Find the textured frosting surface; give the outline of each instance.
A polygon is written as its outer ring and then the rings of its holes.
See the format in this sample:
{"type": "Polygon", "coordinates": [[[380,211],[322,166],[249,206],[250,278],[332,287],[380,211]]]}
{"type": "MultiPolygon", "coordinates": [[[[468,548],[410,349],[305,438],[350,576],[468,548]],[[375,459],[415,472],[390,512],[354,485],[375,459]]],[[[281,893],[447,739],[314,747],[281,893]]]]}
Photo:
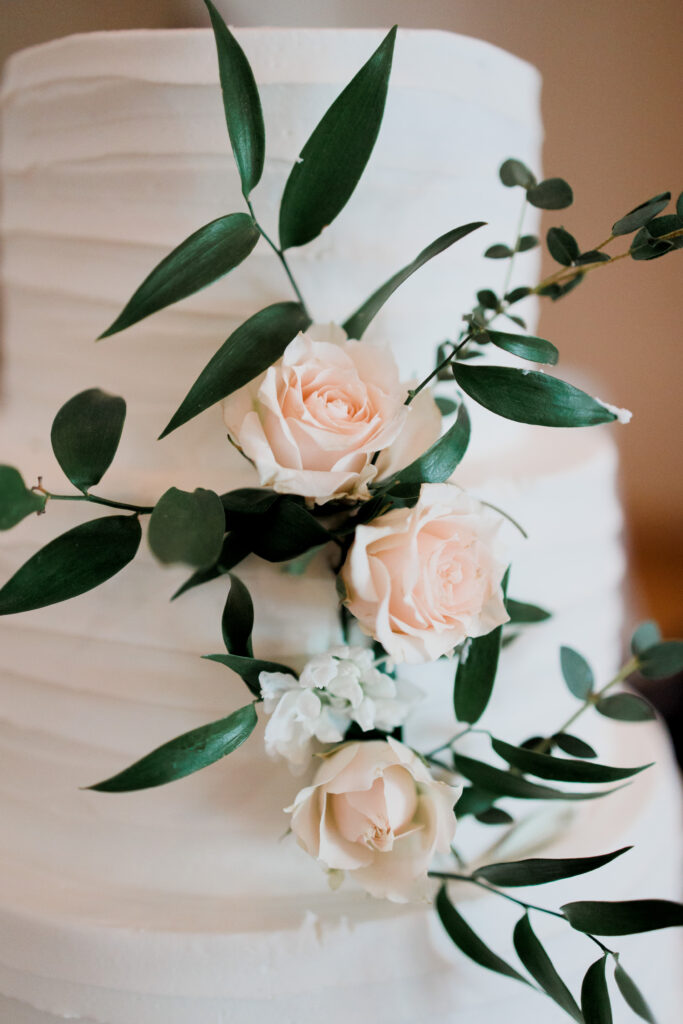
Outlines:
{"type": "MultiPolygon", "coordinates": [[[[224,585],[219,581],[168,604],[185,572],[157,568],[145,550],[125,572],[95,593],[0,624],[0,730],[2,834],[0,841],[0,1022],[44,1024],[75,1018],[86,1024],[197,1024],[365,1019],[404,1021],[461,1011],[469,1024],[490,1024],[526,1012],[528,996],[455,958],[426,907],[398,907],[370,900],[350,886],[332,895],[322,874],[291,840],[277,843],[288,823],[282,813],[300,782],[264,758],[261,731],[225,762],[156,792],[109,796],[81,790],[172,736],[225,714],[246,700],[242,682],[197,656],[217,649],[224,585]]],[[[156,261],[200,225],[243,206],[220,106],[212,35],[199,31],[112,33],[66,39],[13,57],[3,90],[5,369],[2,458],[59,491],[62,477],[46,447],[53,413],[72,393],[96,385],[127,396],[129,412],[122,448],[99,491],[135,501],[154,500],[168,486],[230,488],[255,483],[250,469],[226,443],[219,410],[211,410],[160,444],[154,440],[209,357],[239,321],[269,302],[290,297],[281,269],[265,246],[218,285],[98,345],[92,344],[156,261]]],[[[455,246],[399,290],[374,324],[373,335],[390,339],[406,378],[431,368],[436,342],[454,333],[477,288],[491,281],[491,263],[474,257],[491,243],[513,238],[519,205],[496,181],[496,166],[511,153],[538,167],[538,76],[532,68],[486,44],[440,32],[401,32],[385,122],[366,176],[337,222],[316,241],[291,255],[294,270],[318,320],[343,319],[378,285],[445,229],[480,217],[494,224],[455,246]]],[[[521,742],[532,704],[535,728],[552,728],[572,710],[558,677],[557,646],[565,642],[582,648],[604,680],[618,659],[623,565],[614,450],[606,432],[533,430],[481,414],[459,482],[518,517],[531,535],[514,560],[513,594],[551,607],[556,617],[510,647],[489,716],[491,729],[521,742]]],[[[289,167],[324,109],[381,40],[381,32],[250,30],[238,33],[259,80],[266,116],[269,159],[253,202],[269,230],[289,167]]],[[[667,750],[655,728],[640,729],[634,740],[593,723],[604,761],[642,763],[662,755],[662,775],[641,777],[598,816],[582,809],[570,843],[557,816],[531,817],[520,843],[525,850],[553,832],[557,849],[589,854],[645,837],[641,852],[611,871],[612,897],[642,890],[658,815],[672,799],[667,750]]],[[[256,598],[256,653],[296,660],[339,639],[330,573],[322,556],[301,579],[251,560],[240,571],[256,598]]],[[[435,745],[450,734],[452,666],[445,662],[410,673],[428,694],[407,738],[435,745]]],[[[0,579],[4,579],[40,545],[74,524],[73,508],[56,505],[0,538],[0,579]]],[[[493,939],[500,927],[500,907],[473,900],[471,920],[493,939]]],[[[563,932],[551,939],[578,979],[583,962],[563,932]]],[[[661,866],[660,889],[673,890],[674,855],[661,866]]],[[[605,896],[598,881],[580,892],[605,896]]],[[[656,962],[666,977],[666,952],[656,962]]]]}

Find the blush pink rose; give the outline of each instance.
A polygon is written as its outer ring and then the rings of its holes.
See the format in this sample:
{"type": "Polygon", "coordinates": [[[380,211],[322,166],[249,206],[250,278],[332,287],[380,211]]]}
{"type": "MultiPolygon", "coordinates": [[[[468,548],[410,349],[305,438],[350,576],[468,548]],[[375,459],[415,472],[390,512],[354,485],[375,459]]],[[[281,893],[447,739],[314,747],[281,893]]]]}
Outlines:
{"type": "Polygon", "coordinates": [[[496,555],[496,535],[502,520],[453,484],[423,484],[418,503],[412,508],[395,509],[359,528],[341,572],[348,610],[357,618],[363,630],[381,643],[394,661],[416,663],[435,660],[452,652],[465,638],[482,636],[508,619],[501,587],[505,566],[496,555]]]}
{"type": "Polygon", "coordinates": [[[372,461],[374,452],[385,452],[394,443],[400,444],[394,456],[383,458],[382,469],[385,473],[416,458],[439,434],[438,410],[431,396],[409,408],[404,405],[409,385],[400,383],[397,365],[389,347],[347,339],[343,329],[332,324],[314,326],[299,334],[287,347],[281,359],[259,377],[227,398],[223,403],[224,417],[231,439],[255,465],[262,484],[280,492],[301,495],[321,504],[334,499],[368,497],[367,485],[379,471],[372,461]]]}
{"type": "Polygon", "coordinates": [[[419,757],[407,747],[391,738],[384,740],[348,743],[323,759],[311,786],[300,791],[291,808],[291,827],[300,845],[330,871],[349,872],[371,895],[399,902],[425,897],[427,871],[435,852],[448,853],[457,826],[453,809],[461,790],[435,780],[419,757]]]}

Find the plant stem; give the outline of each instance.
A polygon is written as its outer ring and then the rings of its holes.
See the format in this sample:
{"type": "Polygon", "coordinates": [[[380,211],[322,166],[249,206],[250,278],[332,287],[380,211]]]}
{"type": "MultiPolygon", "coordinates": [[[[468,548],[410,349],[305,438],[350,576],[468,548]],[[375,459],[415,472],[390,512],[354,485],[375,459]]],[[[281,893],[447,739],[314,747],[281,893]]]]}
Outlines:
{"type": "Polygon", "coordinates": [[[474,730],[472,726],[468,726],[445,743],[442,744],[438,747],[423,756],[428,757],[432,757],[445,750],[449,750],[456,741],[474,730]]]}
{"type": "Polygon", "coordinates": [[[514,259],[521,236],[522,228],[527,205],[526,192],[523,199],[522,206],[518,222],[515,240],[512,249],[512,255],[509,259],[502,290],[503,297],[507,294],[512,275],[514,259]]]}
{"type": "Polygon", "coordinates": [[[65,501],[84,501],[109,507],[133,512],[139,515],[151,514],[154,510],[154,506],[142,506],[134,504],[112,500],[93,495],[89,493],[76,495],[66,495],[54,494],[45,490],[41,484],[33,489],[45,494],[48,500],[65,501]]]}
{"type": "Polygon", "coordinates": [[[415,388],[410,390],[404,405],[409,406],[415,398],[438,373],[455,359],[460,350],[471,338],[471,332],[468,331],[464,339],[457,344],[449,355],[439,363],[421,383],[415,388]]]}
{"type": "Polygon", "coordinates": [[[509,521],[520,533],[525,539],[528,539],[528,534],[520,524],[511,515],[492,503],[479,499],[480,503],[481,504],[486,506],[497,512],[509,521]]]}
{"type": "Polygon", "coordinates": [[[286,258],[282,249],[279,248],[266,232],[257,220],[251,201],[245,195],[245,201],[256,226],[261,235],[277,256],[286,274],[298,300],[305,314],[310,318],[310,314],[301,292],[294,278],[286,258]]]}

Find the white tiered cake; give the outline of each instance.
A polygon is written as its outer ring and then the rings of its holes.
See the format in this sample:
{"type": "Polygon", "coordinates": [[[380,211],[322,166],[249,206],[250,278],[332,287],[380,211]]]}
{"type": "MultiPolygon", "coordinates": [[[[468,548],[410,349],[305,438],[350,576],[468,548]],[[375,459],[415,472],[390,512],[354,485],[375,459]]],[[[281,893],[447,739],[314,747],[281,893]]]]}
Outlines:
{"type": "MultiPolygon", "coordinates": [[[[162,789],[116,796],[83,791],[166,739],[227,713],[244,701],[242,681],[197,656],[217,649],[225,585],[220,580],[168,603],[184,573],[158,568],[146,552],[98,592],[2,622],[0,637],[1,718],[0,1023],[49,1024],[72,1018],[87,1024],[258,1024],[435,1019],[481,1024],[524,1020],[538,997],[463,962],[443,938],[430,908],[373,901],[351,885],[335,893],[292,839],[278,844],[297,785],[284,768],[265,759],[260,733],[222,763],[162,789]]],[[[53,415],[68,397],[93,385],[127,397],[129,413],[119,454],[99,490],[120,500],[153,501],[170,485],[224,490],[255,483],[250,467],[228,446],[219,410],[209,411],[161,443],[154,440],[209,357],[237,324],[269,302],[289,297],[287,280],[265,244],[242,266],[214,287],[98,345],[93,344],[149,269],[179,241],[216,216],[242,208],[239,181],[227,143],[210,32],[115,32],[68,38],[13,57],[3,90],[4,392],[1,459],[59,492],[63,479],[47,444],[53,415]]],[[[518,205],[496,180],[496,167],[511,154],[539,167],[538,75],[533,68],[485,43],[437,32],[400,32],[381,138],[362,182],[339,220],[314,243],[292,253],[291,262],[318,321],[343,319],[381,282],[447,228],[481,217],[492,224],[458,245],[408,281],[376,319],[372,334],[390,340],[405,378],[433,366],[435,343],[458,331],[458,319],[497,267],[476,257],[489,243],[514,236],[518,205]]],[[[605,680],[616,666],[620,648],[622,559],[614,450],[604,430],[550,431],[479,414],[459,482],[514,514],[531,534],[514,565],[513,595],[549,606],[555,617],[510,647],[486,722],[513,742],[561,722],[571,704],[558,677],[558,644],[579,646],[605,680]]],[[[254,203],[267,229],[273,226],[285,177],[307,136],[335,95],[378,44],[379,31],[261,30],[237,33],[255,71],[265,110],[268,157],[254,203]]],[[[662,832],[674,786],[668,750],[656,726],[612,728],[589,721],[604,760],[628,765],[658,759],[661,767],[597,808],[575,813],[571,844],[555,819],[552,852],[597,853],[638,840],[639,850],[610,867],[606,890],[594,876],[565,892],[612,897],[672,894],[677,863],[675,840],[662,832]],[[657,878],[647,879],[656,848],[657,878]]],[[[239,568],[256,599],[255,649],[260,656],[299,659],[339,639],[333,585],[322,561],[299,579],[255,559],[239,568]]],[[[4,580],[39,546],[74,524],[74,507],[52,503],[45,517],[32,518],[1,538],[0,579],[4,580]]],[[[429,696],[415,717],[414,733],[438,743],[450,734],[452,666],[442,663],[409,672],[429,696]]],[[[642,979],[655,1007],[671,993],[669,946],[655,937],[642,979]]],[[[583,943],[552,928],[550,938],[573,986],[587,965],[583,943]]],[[[495,947],[501,943],[500,907],[474,899],[467,911],[495,947]]],[[[532,846],[548,815],[515,841],[532,846]]],[[[564,1019],[553,1007],[540,1004],[546,1021],[564,1019]]]]}

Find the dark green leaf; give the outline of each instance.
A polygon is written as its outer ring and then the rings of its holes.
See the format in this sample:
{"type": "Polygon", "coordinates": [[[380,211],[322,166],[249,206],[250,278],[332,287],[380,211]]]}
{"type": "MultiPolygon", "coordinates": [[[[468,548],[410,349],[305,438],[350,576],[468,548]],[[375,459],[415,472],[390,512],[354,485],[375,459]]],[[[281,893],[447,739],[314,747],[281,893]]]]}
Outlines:
{"type": "Polygon", "coordinates": [[[580,254],[575,259],[576,265],[581,266],[594,263],[610,261],[610,256],[606,253],[596,250],[590,250],[580,254]]]}
{"type": "Polygon", "coordinates": [[[454,809],[457,819],[461,818],[471,814],[477,816],[487,812],[492,806],[498,798],[497,794],[487,792],[476,787],[466,785],[463,789],[460,797],[454,809]]]}
{"type": "Polygon", "coordinates": [[[226,513],[234,513],[250,515],[259,515],[265,512],[281,499],[281,495],[272,490],[264,488],[241,488],[221,494],[221,500],[226,513]]]}
{"type": "Polygon", "coordinates": [[[162,745],[120,773],[89,788],[101,792],[126,792],[159,786],[184,777],[210,765],[234,751],[249,737],[258,721],[254,705],[250,703],[222,719],[190,731],[162,745]]]}
{"type": "Polygon", "coordinates": [[[572,694],[580,700],[585,701],[593,691],[594,677],[591,667],[581,654],[569,647],[562,646],[560,652],[560,660],[563,677],[568,688],[572,694]]]}
{"type": "Polygon", "coordinates": [[[9,530],[30,514],[42,511],[46,503],[46,496],[27,488],[19,471],[10,466],[0,464],[0,530],[9,530]]]}
{"type": "Polygon", "coordinates": [[[443,416],[447,416],[457,411],[461,404],[451,399],[440,396],[435,396],[435,401],[442,415],[443,416]]]}
{"type": "Polygon", "coordinates": [[[260,697],[260,689],[259,676],[262,671],[271,672],[281,672],[296,676],[293,670],[283,664],[255,658],[229,654],[214,654],[202,656],[207,660],[219,663],[230,669],[240,676],[255,696],[260,697]]]}
{"type": "Polygon", "coordinates": [[[511,598],[506,598],[506,608],[510,617],[510,624],[532,624],[542,622],[551,618],[551,613],[540,607],[532,604],[518,601],[511,598]]]}
{"type": "Polygon", "coordinates": [[[458,384],[470,397],[489,410],[508,419],[544,426],[563,427],[587,426],[614,421],[617,417],[600,402],[564,381],[546,375],[538,371],[524,370],[500,366],[468,366],[455,362],[453,366],[453,373],[458,384]]]}
{"type": "Polygon", "coordinates": [[[595,705],[597,711],[606,717],[627,722],[637,722],[651,720],[656,717],[655,712],[651,705],[641,697],[630,693],[619,693],[601,698],[595,705]]]}
{"type": "Polygon", "coordinates": [[[547,233],[546,239],[548,248],[550,254],[556,261],[565,266],[571,266],[574,260],[578,258],[580,252],[578,244],[573,236],[562,227],[551,227],[547,233]]]}
{"type": "Polygon", "coordinates": [[[499,169],[499,176],[502,183],[507,187],[520,186],[526,189],[536,184],[536,178],[524,163],[514,158],[509,158],[503,162],[499,169]]]}
{"type": "Polygon", "coordinates": [[[634,655],[639,655],[645,652],[648,648],[653,646],[661,641],[661,633],[659,627],[656,622],[649,620],[638,625],[633,634],[631,640],[631,650],[634,655]]]}
{"type": "Polygon", "coordinates": [[[455,769],[480,789],[492,794],[496,797],[507,796],[522,799],[551,799],[573,801],[601,798],[616,790],[610,790],[575,793],[569,793],[532,782],[516,774],[504,771],[471,758],[456,754],[454,758],[455,769]]]}
{"type": "Polygon", "coordinates": [[[565,753],[573,757],[586,758],[593,758],[597,757],[596,751],[588,744],[579,738],[567,733],[558,733],[552,737],[554,744],[565,753]]]}
{"type": "Polygon", "coordinates": [[[473,231],[482,226],[484,222],[472,222],[454,229],[441,236],[420,252],[418,256],[394,275],[374,292],[342,325],[348,336],[353,339],[360,339],[369,324],[396,289],[427,262],[473,231]]]}
{"type": "Polygon", "coordinates": [[[683,218],[683,192],[681,192],[678,197],[676,203],[676,212],[679,217],[683,218]]]}
{"type": "Polygon", "coordinates": [[[501,825],[513,823],[514,819],[509,813],[498,807],[491,807],[475,815],[477,821],[486,825],[501,825]]]}
{"type": "Polygon", "coordinates": [[[535,858],[512,862],[486,865],[475,870],[474,876],[485,880],[493,885],[500,887],[510,887],[529,886],[545,884],[587,873],[606,865],[632,848],[626,847],[602,856],[564,859],[555,859],[535,858]]]}
{"type": "Polygon", "coordinates": [[[215,492],[200,488],[190,493],[173,487],[164,493],[156,505],[150,519],[148,537],[150,549],[162,563],[175,563],[180,562],[199,568],[207,568],[219,558],[225,532],[225,517],[221,500],[215,492]]]}
{"type": "Polygon", "coordinates": [[[230,578],[230,589],[227,596],[222,617],[222,634],[227,651],[232,654],[253,659],[253,653],[251,637],[254,623],[254,610],[252,600],[247,588],[242,581],[231,573],[230,578]]]}
{"type": "Polygon", "coordinates": [[[195,571],[172,595],[171,600],[175,599],[191,589],[224,575],[246,558],[251,552],[249,543],[243,538],[230,532],[224,539],[218,559],[208,568],[195,571]]]}
{"type": "Polygon", "coordinates": [[[484,309],[497,310],[499,302],[497,295],[490,289],[483,289],[477,292],[477,299],[479,303],[484,309]]]}
{"type": "Polygon", "coordinates": [[[683,641],[664,641],[649,647],[639,655],[639,669],[643,676],[656,679],[668,678],[683,671],[683,641]]]}
{"type": "Polygon", "coordinates": [[[526,286],[521,286],[514,289],[505,295],[505,299],[509,304],[513,304],[521,300],[531,294],[531,289],[526,286]]]}
{"type": "MultiPolygon", "coordinates": [[[[494,686],[500,654],[503,629],[502,624],[481,637],[466,639],[461,650],[455,677],[453,697],[455,714],[458,721],[473,724],[479,720],[489,702],[494,686]]],[[[503,594],[506,593],[509,574],[509,569],[503,578],[502,584],[503,594]]]]}
{"type": "Polygon", "coordinates": [[[489,329],[487,333],[492,343],[499,348],[521,358],[535,362],[553,365],[557,363],[559,356],[557,348],[550,342],[541,338],[498,331],[489,329]]]}
{"type": "Polygon", "coordinates": [[[329,108],[306,143],[288,178],[280,206],[279,227],[281,249],[303,245],[318,236],[334,219],[346,204],[361,177],[375,144],[382,120],[391,68],[396,31],[394,26],[376,51],[329,108]]]}
{"type": "Polygon", "coordinates": [[[51,428],[51,442],[54,453],[67,478],[79,489],[84,492],[99,482],[114,458],[120,439],[126,415],[126,404],[123,398],[114,396],[96,388],[79,393],[64,404],[56,415],[51,428]]]}
{"type": "Polygon", "coordinates": [[[457,910],[448,897],[445,884],[439,889],[435,902],[435,907],[440,920],[449,937],[458,948],[467,956],[481,966],[497,973],[514,979],[524,983],[529,984],[523,976],[490,949],[471,928],[457,910]]]}
{"type": "Polygon", "coordinates": [[[683,927],[683,905],[672,901],[653,899],[609,902],[605,901],[581,901],[565,904],[560,909],[573,928],[579,931],[601,936],[612,936],[639,933],[671,927],[683,927]]]}
{"type": "Polygon", "coordinates": [[[545,992],[552,999],[579,1024],[583,1024],[583,1016],[571,993],[557,972],[545,949],[533,931],[528,915],[524,914],[514,927],[513,940],[516,952],[522,964],[545,992]]]}
{"type": "Polygon", "coordinates": [[[654,1016],[644,997],[633,980],[627,973],[618,961],[615,968],[615,980],[622,995],[628,1006],[639,1016],[650,1024],[657,1024],[654,1016]]]}
{"type": "Polygon", "coordinates": [[[549,178],[530,188],[527,192],[527,199],[535,207],[547,210],[563,209],[571,205],[573,201],[572,189],[567,182],[560,178],[549,178]]]}
{"type": "Polygon", "coordinates": [[[494,244],[488,248],[484,253],[485,258],[495,259],[510,258],[513,254],[513,250],[508,246],[504,244],[494,244]]]}
{"type": "Polygon", "coordinates": [[[492,746],[496,753],[511,765],[521,771],[552,781],[560,781],[584,784],[614,782],[632,777],[651,766],[650,764],[629,768],[619,768],[588,761],[559,758],[514,746],[499,740],[492,739],[492,746]]]}
{"type": "Polygon", "coordinates": [[[234,530],[247,541],[253,553],[264,559],[274,562],[286,561],[304,554],[311,548],[325,544],[331,540],[332,536],[319,520],[295,498],[287,495],[276,495],[277,499],[262,512],[251,515],[245,512],[236,512],[230,509],[226,510],[227,527],[234,530]]]}
{"type": "Polygon", "coordinates": [[[671,197],[671,192],[665,192],[657,195],[640,204],[615,223],[612,228],[612,234],[616,236],[630,233],[648,224],[668,203],[671,197]]]}
{"type": "Polygon", "coordinates": [[[504,316],[512,322],[513,322],[523,329],[526,330],[526,323],[521,317],[505,312],[504,316]]]}
{"type": "Polygon", "coordinates": [[[290,341],[301,331],[305,331],[310,324],[310,320],[297,302],[278,302],[259,311],[238,327],[227,339],[204,368],[161,435],[160,439],[208,408],[243,386],[264,371],[280,358],[290,341]]]}
{"type": "Polygon", "coordinates": [[[683,236],[679,236],[669,239],[662,237],[683,228],[683,218],[678,215],[664,215],[649,222],[646,227],[641,228],[635,236],[630,247],[631,257],[637,260],[650,259],[664,254],[674,248],[678,249],[683,246],[683,236]]]}
{"type": "Polygon", "coordinates": [[[526,252],[538,246],[539,242],[538,237],[534,235],[522,235],[516,247],[516,251],[521,252],[526,252]]]}
{"type": "Polygon", "coordinates": [[[265,133],[263,117],[257,86],[248,59],[211,1],[205,0],[210,16],[215,38],[225,117],[233,152],[239,172],[245,198],[258,183],[262,175],[265,152],[265,133]]]}
{"type": "Polygon", "coordinates": [[[585,276],[585,272],[579,272],[558,287],[558,292],[551,295],[551,300],[554,301],[567,294],[579,285],[583,280],[585,276]]]}
{"type": "Polygon", "coordinates": [[[141,284],[117,318],[99,338],[105,338],[125,329],[152,314],[206,287],[241,263],[252,251],[261,236],[252,218],[246,213],[235,213],[218,218],[194,232],[159,263],[141,284]]]}
{"type": "Polygon", "coordinates": [[[455,421],[442,437],[437,440],[423,455],[385,481],[378,481],[382,491],[391,491],[395,484],[408,485],[415,485],[418,491],[421,483],[437,483],[445,481],[450,477],[461,461],[468,447],[470,436],[470,422],[466,407],[461,402],[455,421]]]}
{"type": "Polygon", "coordinates": [[[613,1020],[605,974],[607,955],[606,954],[590,966],[583,980],[581,994],[581,1006],[584,1018],[586,1024],[612,1024],[613,1020]]]}
{"type": "Polygon", "coordinates": [[[10,579],[0,590],[0,615],[28,611],[70,599],[99,586],[126,566],[136,554],[141,538],[141,529],[138,517],[117,515],[99,518],[82,524],[57,537],[33,555],[10,579]]]}

